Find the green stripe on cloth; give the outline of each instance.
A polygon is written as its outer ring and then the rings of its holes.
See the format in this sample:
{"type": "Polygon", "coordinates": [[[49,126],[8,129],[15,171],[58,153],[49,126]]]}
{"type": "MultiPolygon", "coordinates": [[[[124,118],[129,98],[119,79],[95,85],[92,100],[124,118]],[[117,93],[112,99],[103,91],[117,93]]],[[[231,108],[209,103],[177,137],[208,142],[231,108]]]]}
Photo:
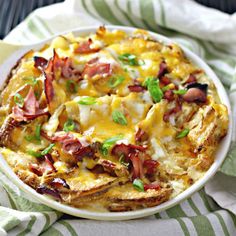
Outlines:
{"type": "Polygon", "coordinates": [[[172,218],[185,217],[186,215],[184,211],[182,209],[180,205],[178,205],[176,206],[166,210],[167,215],[172,218]]]}
{"type": "Polygon", "coordinates": [[[120,12],[122,12],[122,13],[129,22],[131,26],[132,25],[136,27],[138,26],[135,24],[135,23],[127,13],[123,10],[121,8],[118,3],[118,0],[115,0],[115,5],[120,12]]]}
{"type": "Polygon", "coordinates": [[[74,229],[71,224],[64,220],[59,220],[61,221],[57,222],[65,226],[71,234],[71,236],[77,236],[77,234],[75,230],[74,229]]]}
{"type": "Polygon", "coordinates": [[[225,235],[227,236],[231,236],[230,235],[228,231],[225,223],[224,220],[221,215],[217,212],[214,213],[220,222],[221,225],[225,235]]]}
{"type": "Polygon", "coordinates": [[[31,216],[30,215],[31,219],[28,224],[25,230],[24,230],[20,233],[16,235],[18,236],[23,236],[30,232],[31,232],[32,227],[36,220],[36,217],[35,216],[31,216]]]}
{"type": "Polygon", "coordinates": [[[2,228],[6,231],[8,231],[15,227],[16,226],[21,222],[16,216],[12,215],[8,212],[3,210],[2,208],[0,211],[0,228],[2,228]]]}
{"type": "Polygon", "coordinates": [[[41,236],[63,236],[63,234],[52,226],[53,227],[51,227],[40,235],[41,236]]]}
{"type": "Polygon", "coordinates": [[[28,18],[26,21],[28,27],[31,32],[36,35],[39,39],[43,39],[44,37],[44,36],[38,29],[35,25],[33,21],[32,22],[31,18],[28,18]]]}
{"type": "Polygon", "coordinates": [[[190,233],[187,227],[186,226],[185,222],[180,218],[176,218],[176,219],[180,225],[183,231],[185,236],[190,236],[190,233]]]}
{"type": "Polygon", "coordinates": [[[111,10],[105,1],[101,0],[95,0],[95,1],[93,0],[92,2],[97,12],[101,17],[101,18],[105,18],[104,19],[109,21],[113,24],[118,25],[122,25],[121,21],[118,20],[113,14],[111,10]]]}
{"type": "Polygon", "coordinates": [[[190,218],[199,236],[204,235],[211,236],[215,236],[215,233],[210,222],[209,221],[205,216],[201,215],[193,217],[190,217],[190,218]]]}
{"type": "Polygon", "coordinates": [[[140,6],[141,15],[145,24],[147,27],[148,28],[154,31],[156,31],[157,27],[157,25],[155,21],[154,12],[154,10],[152,0],[148,0],[142,1],[144,0],[139,0],[140,6]]]}
{"type": "Polygon", "coordinates": [[[166,27],[166,22],[165,11],[164,6],[162,0],[159,0],[159,2],[161,10],[161,15],[160,19],[161,17],[161,22],[162,26],[166,27]]]}

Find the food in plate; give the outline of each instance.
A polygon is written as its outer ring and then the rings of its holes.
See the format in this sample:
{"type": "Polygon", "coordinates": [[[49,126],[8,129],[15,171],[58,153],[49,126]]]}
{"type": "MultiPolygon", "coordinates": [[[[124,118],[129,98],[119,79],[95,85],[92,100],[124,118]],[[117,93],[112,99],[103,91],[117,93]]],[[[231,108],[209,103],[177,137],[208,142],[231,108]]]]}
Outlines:
{"type": "Polygon", "coordinates": [[[0,152],[19,178],[38,192],[51,197],[58,201],[78,208],[96,211],[129,211],[158,205],[178,195],[202,177],[214,162],[214,156],[221,139],[226,135],[228,127],[228,114],[227,107],[221,103],[214,84],[204,71],[189,60],[179,46],[173,43],[167,44],[154,40],[146,31],[136,30],[131,35],[119,30],[110,31],[101,26],[94,34],[78,38],[72,34],[58,36],[39,50],[30,51],[21,58],[11,72],[1,93],[0,120],[0,152]]]}

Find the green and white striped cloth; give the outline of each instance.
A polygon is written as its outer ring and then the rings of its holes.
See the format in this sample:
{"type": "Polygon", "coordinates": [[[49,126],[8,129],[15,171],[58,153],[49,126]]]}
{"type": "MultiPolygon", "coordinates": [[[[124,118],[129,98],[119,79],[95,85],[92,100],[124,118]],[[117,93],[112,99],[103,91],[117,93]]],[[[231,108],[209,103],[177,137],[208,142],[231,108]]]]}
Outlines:
{"type": "MultiPolygon", "coordinates": [[[[229,92],[234,110],[234,121],[236,111],[234,102],[236,101],[236,32],[235,28],[236,22],[236,15],[231,16],[199,5],[190,0],[68,0],[64,2],[36,10],[21,24],[16,27],[4,40],[13,43],[29,44],[39,41],[59,32],[66,31],[82,26],[86,26],[106,24],[125,25],[148,29],[167,36],[190,49],[206,61],[218,75],[229,92]]],[[[219,173],[200,191],[177,206],[150,217],[131,221],[103,222],[83,219],[67,216],[39,203],[33,201],[20,190],[0,172],[0,235],[73,235],[94,235],[98,236],[115,235],[123,236],[142,235],[202,235],[207,236],[236,235],[236,176],[236,139],[235,135],[231,150],[219,173]]]]}

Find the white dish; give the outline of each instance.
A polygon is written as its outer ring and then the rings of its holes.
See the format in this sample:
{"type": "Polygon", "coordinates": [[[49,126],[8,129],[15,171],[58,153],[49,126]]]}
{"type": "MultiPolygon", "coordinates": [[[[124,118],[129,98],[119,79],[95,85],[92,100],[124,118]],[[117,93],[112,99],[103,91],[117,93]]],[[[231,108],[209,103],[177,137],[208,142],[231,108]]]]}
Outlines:
{"type": "MultiPolygon", "coordinates": [[[[55,201],[44,195],[39,194],[32,188],[27,185],[18,178],[1,155],[0,156],[0,168],[18,187],[38,201],[50,207],[62,212],[75,216],[99,220],[124,220],[138,218],[151,215],[167,209],[176,205],[190,196],[195,192],[202,188],[210,178],[212,178],[223,162],[230,146],[232,133],[232,117],[230,103],[226,92],[220,81],[215,74],[205,62],[189,50],[187,48],[181,47],[188,58],[196,65],[203,69],[216,86],[221,102],[227,106],[229,113],[229,117],[230,121],[227,135],[223,139],[220,144],[217,151],[214,162],[210,168],[203,177],[186,190],[174,198],[157,206],[129,212],[94,212],[80,209],[65,205],[55,201]]],[[[11,69],[24,54],[31,49],[39,49],[46,43],[56,36],[37,44],[24,46],[23,46],[12,54],[0,67],[0,87],[2,87],[11,69]]],[[[72,32],[76,35],[86,35],[96,31],[97,27],[87,27],[73,30],[72,32]]],[[[173,42],[169,39],[156,33],[149,32],[152,37],[157,40],[167,44],[173,42]]],[[[135,28],[118,26],[105,26],[110,30],[120,29],[128,33],[134,32],[135,28]]]]}

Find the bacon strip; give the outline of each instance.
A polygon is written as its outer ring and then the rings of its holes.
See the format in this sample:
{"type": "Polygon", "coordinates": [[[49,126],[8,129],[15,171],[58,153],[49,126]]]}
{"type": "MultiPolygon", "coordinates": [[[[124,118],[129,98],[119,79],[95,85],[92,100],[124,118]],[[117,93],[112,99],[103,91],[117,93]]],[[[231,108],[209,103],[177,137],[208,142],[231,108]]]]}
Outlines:
{"type": "Polygon", "coordinates": [[[79,78],[80,80],[81,75],[80,71],[73,68],[71,58],[66,57],[61,59],[54,49],[53,56],[49,61],[46,67],[45,66],[43,72],[45,77],[44,84],[44,90],[46,95],[47,101],[49,104],[53,99],[54,95],[53,80],[55,80],[57,76],[57,75],[59,71],[59,77],[60,75],[63,77],[67,79],[68,78],[73,78],[71,77],[79,78]]]}
{"type": "Polygon", "coordinates": [[[147,191],[149,189],[160,190],[161,187],[159,183],[155,182],[148,184],[144,184],[144,190],[147,191]]]}
{"type": "Polygon", "coordinates": [[[58,200],[61,200],[61,197],[59,193],[56,189],[51,189],[43,185],[42,185],[40,186],[35,190],[39,193],[42,194],[44,194],[49,195],[58,200]]]}
{"type": "Polygon", "coordinates": [[[167,65],[165,61],[162,61],[160,64],[160,66],[159,71],[157,76],[159,79],[163,76],[168,72],[167,67],[167,65]]]}
{"type": "Polygon", "coordinates": [[[42,57],[36,56],[34,56],[33,60],[34,58],[34,67],[40,69],[44,69],[46,66],[48,62],[48,60],[42,57]]]}
{"type": "Polygon", "coordinates": [[[69,189],[70,189],[70,186],[67,184],[65,179],[61,178],[54,178],[50,184],[53,188],[59,188],[63,187],[69,189]]]}
{"type": "Polygon", "coordinates": [[[88,63],[90,64],[87,63],[82,74],[82,77],[86,76],[85,75],[89,77],[90,78],[94,77],[96,75],[103,76],[107,76],[111,74],[111,68],[110,64],[106,63],[101,63],[97,62],[92,64],[88,63]]]}
{"type": "Polygon", "coordinates": [[[141,92],[145,91],[145,88],[143,86],[139,85],[131,85],[127,87],[129,88],[128,89],[132,92],[141,92]]]}
{"type": "Polygon", "coordinates": [[[79,46],[75,49],[75,53],[85,54],[90,53],[96,52],[100,50],[100,48],[91,48],[91,46],[93,42],[91,38],[89,38],[87,42],[83,42],[79,44],[79,46]]]}
{"type": "Polygon", "coordinates": [[[45,109],[41,109],[40,110],[38,101],[37,101],[33,90],[31,86],[30,89],[27,95],[24,100],[24,104],[23,108],[17,107],[19,106],[14,106],[12,109],[12,115],[15,120],[19,122],[24,121],[26,121],[34,119],[40,116],[47,115],[48,115],[48,111],[45,109]]]}
{"type": "Polygon", "coordinates": [[[130,159],[132,163],[133,169],[133,179],[138,178],[142,178],[144,176],[144,172],[142,160],[139,157],[138,153],[131,153],[129,156],[130,159]]]}

